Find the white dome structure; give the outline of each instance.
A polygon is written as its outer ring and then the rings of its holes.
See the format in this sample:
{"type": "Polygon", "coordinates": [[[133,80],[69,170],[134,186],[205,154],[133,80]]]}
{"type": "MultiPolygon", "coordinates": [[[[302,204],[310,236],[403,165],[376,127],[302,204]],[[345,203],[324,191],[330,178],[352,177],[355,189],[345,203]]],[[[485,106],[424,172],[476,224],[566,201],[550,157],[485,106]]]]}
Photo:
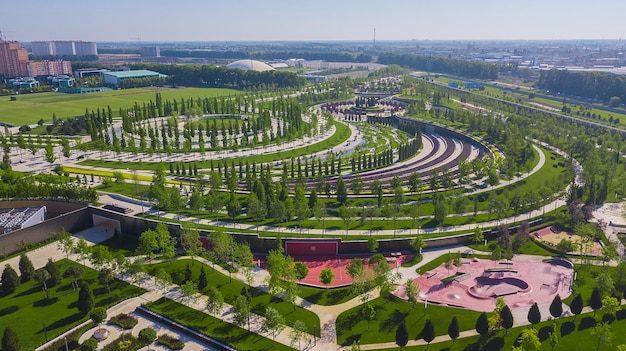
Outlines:
{"type": "Polygon", "coordinates": [[[260,72],[274,70],[271,66],[265,63],[255,60],[251,60],[247,59],[245,60],[239,60],[231,63],[227,65],[228,68],[235,69],[241,69],[247,71],[251,70],[260,72]]]}

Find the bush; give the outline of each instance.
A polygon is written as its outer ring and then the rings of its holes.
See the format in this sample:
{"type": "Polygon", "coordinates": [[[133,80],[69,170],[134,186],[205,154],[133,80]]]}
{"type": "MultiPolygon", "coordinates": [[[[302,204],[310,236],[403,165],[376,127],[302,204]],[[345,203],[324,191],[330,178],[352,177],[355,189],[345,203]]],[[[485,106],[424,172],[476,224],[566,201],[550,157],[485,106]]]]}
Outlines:
{"type": "Polygon", "coordinates": [[[128,330],[134,328],[138,323],[137,319],[129,315],[125,314],[120,314],[115,316],[110,319],[109,324],[116,325],[123,329],[128,330]]]}
{"type": "Polygon", "coordinates": [[[183,350],[185,343],[178,339],[165,334],[161,334],[163,335],[158,336],[158,344],[164,345],[172,350],[183,350]]]}
{"type": "Polygon", "coordinates": [[[93,338],[88,338],[90,339],[85,340],[81,346],[80,345],[80,350],[83,351],[94,351],[96,350],[98,346],[98,342],[97,340],[93,338]]]}
{"type": "Polygon", "coordinates": [[[139,333],[139,341],[142,343],[149,344],[153,342],[157,337],[156,331],[154,329],[150,328],[143,328],[139,333]]]}
{"type": "Polygon", "coordinates": [[[102,350],[105,351],[135,351],[147,345],[142,343],[135,337],[131,334],[126,334],[123,338],[121,337],[111,342],[105,346],[102,350]]]}

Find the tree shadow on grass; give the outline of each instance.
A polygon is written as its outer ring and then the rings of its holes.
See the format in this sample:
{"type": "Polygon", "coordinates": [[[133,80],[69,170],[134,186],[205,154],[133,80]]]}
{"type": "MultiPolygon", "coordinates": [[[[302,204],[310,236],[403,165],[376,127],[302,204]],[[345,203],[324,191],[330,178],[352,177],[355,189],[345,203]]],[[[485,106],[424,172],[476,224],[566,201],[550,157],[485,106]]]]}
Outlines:
{"type": "Polygon", "coordinates": [[[362,338],[362,334],[358,333],[360,334],[353,334],[347,337],[345,341],[342,345],[344,346],[348,346],[354,344],[352,343],[357,342],[362,338]]]}
{"type": "Polygon", "coordinates": [[[542,342],[548,339],[550,333],[554,331],[553,326],[545,326],[541,328],[540,328],[538,332],[538,336],[540,341],[542,342]]]}
{"type": "Polygon", "coordinates": [[[32,294],[42,291],[42,287],[38,285],[35,286],[31,288],[13,296],[14,298],[21,297],[32,294]]]}
{"type": "Polygon", "coordinates": [[[37,301],[33,302],[32,306],[37,308],[38,307],[45,307],[50,306],[57,302],[59,300],[58,297],[53,297],[49,298],[44,298],[37,301]]]}
{"type": "Polygon", "coordinates": [[[389,332],[395,329],[401,322],[405,320],[407,314],[402,312],[397,309],[395,309],[387,318],[379,324],[379,332],[389,332]]]}
{"type": "Polygon", "coordinates": [[[595,326],[597,322],[596,321],[594,318],[590,317],[585,317],[583,318],[582,318],[579,324],[578,329],[580,331],[590,328],[595,326]]]}
{"type": "Polygon", "coordinates": [[[568,321],[563,323],[562,323],[560,328],[561,336],[562,337],[564,337],[575,331],[576,327],[574,322],[568,321]]]}
{"type": "Polygon", "coordinates": [[[501,350],[504,346],[504,338],[500,336],[499,336],[491,338],[482,348],[483,350],[494,351],[501,350]]]}
{"type": "MultiPolygon", "coordinates": [[[[46,327],[48,331],[67,326],[73,324],[75,324],[80,321],[83,317],[80,313],[76,313],[74,314],[66,317],[56,321],[46,327]]],[[[41,328],[36,334],[40,334],[44,332],[43,328],[41,328]]]]}
{"type": "Polygon", "coordinates": [[[626,319],[626,310],[621,309],[623,310],[618,310],[616,313],[616,317],[619,321],[620,320],[626,319]]]}
{"type": "Polygon", "coordinates": [[[17,305],[13,305],[2,309],[0,309],[0,317],[11,314],[19,310],[19,308],[17,305]]]}

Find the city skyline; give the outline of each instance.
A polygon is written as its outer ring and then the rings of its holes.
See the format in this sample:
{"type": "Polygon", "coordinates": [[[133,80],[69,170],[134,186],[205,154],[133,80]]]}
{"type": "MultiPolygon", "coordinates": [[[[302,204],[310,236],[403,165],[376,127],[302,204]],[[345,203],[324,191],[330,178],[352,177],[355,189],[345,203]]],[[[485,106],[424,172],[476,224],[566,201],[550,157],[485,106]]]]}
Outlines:
{"type": "Polygon", "coordinates": [[[323,0],[307,4],[279,0],[263,1],[242,0],[236,3],[183,0],[174,3],[161,0],[109,1],[106,6],[72,0],[63,0],[53,3],[43,0],[14,2],[0,14],[0,29],[7,40],[32,41],[56,40],[120,41],[292,41],[372,40],[376,29],[376,39],[381,41],[396,40],[534,40],[619,39],[626,34],[626,24],[621,17],[626,11],[626,2],[599,0],[591,7],[588,2],[559,0],[548,2],[533,0],[514,4],[493,0],[438,2],[415,2],[395,0],[383,2],[350,0],[338,2],[323,0]]]}

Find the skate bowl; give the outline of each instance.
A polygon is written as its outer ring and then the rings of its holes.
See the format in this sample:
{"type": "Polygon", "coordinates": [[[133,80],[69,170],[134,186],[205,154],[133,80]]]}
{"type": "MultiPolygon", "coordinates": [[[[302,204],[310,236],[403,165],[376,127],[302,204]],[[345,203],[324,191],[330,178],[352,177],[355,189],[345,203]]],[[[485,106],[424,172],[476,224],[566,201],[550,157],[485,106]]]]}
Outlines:
{"type": "Polygon", "coordinates": [[[527,282],[521,279],[511,277],[495,278],[482,276],[475,278],[476,284],[468,288],[468,293],[472,296],[479,299],[487,299],[520,293],[527,293],[532,290],[527,282]]]}

